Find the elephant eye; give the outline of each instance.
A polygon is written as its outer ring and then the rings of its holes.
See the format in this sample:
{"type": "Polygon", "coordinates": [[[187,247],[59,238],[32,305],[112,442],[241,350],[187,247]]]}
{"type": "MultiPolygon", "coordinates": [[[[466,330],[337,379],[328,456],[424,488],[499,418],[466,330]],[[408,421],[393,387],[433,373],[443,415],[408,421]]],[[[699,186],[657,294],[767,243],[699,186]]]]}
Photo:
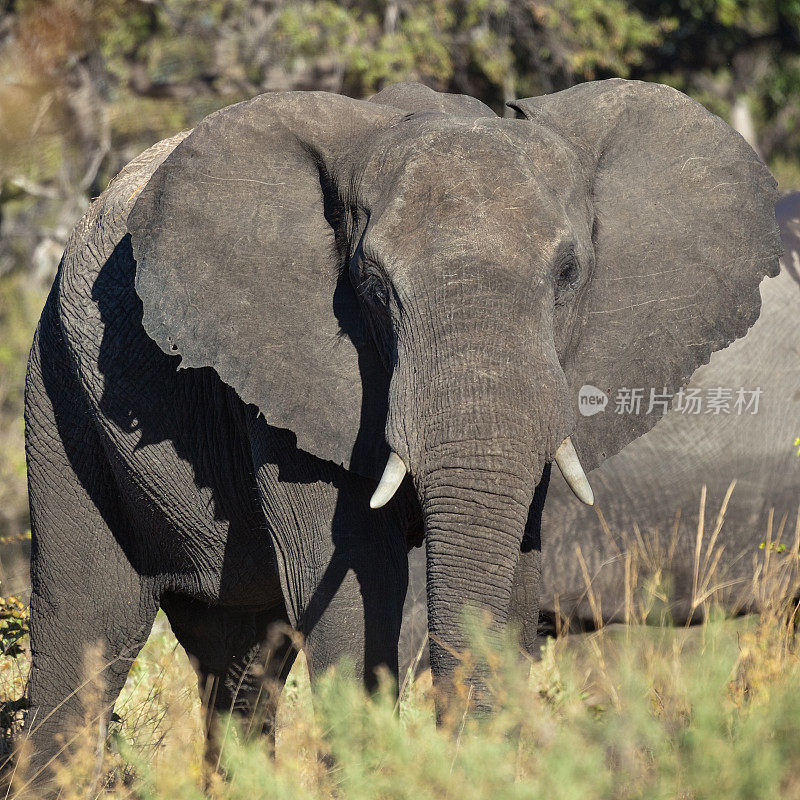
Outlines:
{"type": "Polygon", "coordinates": [[[389,282],[383,273],[374,267],[368,265],[362,271],[357,284],[359,294],[363,301],[369,328],[381,359],[387,371],[391,372],[396,356],[390,310],[390,300],[392,296],[389,282]]]}
{"type": "Polygon", "coordinates": [[[359,291],[361,295],[367,302],[385,312],[388,313],[389,309],[389,289],[386,281],[383,276],[373,270],[368,270],[363,274],[359,283],[359,291]]]}
{"type": "Polygon", "coordinates": [[[561,263],[557,272],[555,292],[557,300],[564,297],[565,294],[576,288],[579,280],[580,274],[577,262],[574,256],[570,256],[561,263]]]}

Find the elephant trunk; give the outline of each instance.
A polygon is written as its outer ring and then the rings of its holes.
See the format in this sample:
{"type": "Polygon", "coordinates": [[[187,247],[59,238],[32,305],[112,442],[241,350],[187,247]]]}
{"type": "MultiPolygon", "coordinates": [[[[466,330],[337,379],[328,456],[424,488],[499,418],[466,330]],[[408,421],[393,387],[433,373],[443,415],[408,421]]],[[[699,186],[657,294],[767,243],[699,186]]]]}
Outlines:
{"type": "Polygon", "coordinates": [[[431,669],[438,686],[448,692],[450,679],[459,664],[460,655],[468,645],[462,625],[465,609],[488,611],[491,616],[490,637],[497,636],[508,619],[513,581],[525,525],[534,487],[518,477],[528,472],[512,458],[501,463],[482,465],[474,463],[444,466],[428,473],[424,480],[423,516],[425,525],[431,669]]]}
{"type": "MultiPolygon", "coordinates": [[[[412,474],[420,502],[425,530],[431,665],[436,686],[447,692],[461,652],[468,646],[463,626],[465,607],[490,612],[492,636],[499,635],[508,618],[516,567],[533,497],[546,463],[557,456],[564,470],[571,471],[577,491],[590,500],[572,447],[559,447],[574,429],[573,403],[553,338],[553,299],[550,290],[501,292],[496,285],[484,285],[477,270],[465,277],[463,270],[439,292],[425,293],[426,304],[405,303],[390,391],[386,438],[394,454],[376,498],[381,503],[406,468],[412,474]]],[[[479,675],[473,683],[475,702],[482,703],[479,675]]]]}
{"type": "MultiPolygon", "coordinates": [[[[547,460],[553,457],[559,437],[563,439],[565,421],[546,425],[532,412],[504,419],[495,415],[454,415],[446,426],[449,436],[425,449],[424,468],[414,476],[421,501],[425,530],[431,667],[437,688],[447,696],[456,688],[452,681],[462,653],[469,645],[463,625],[465,610],[470,609],[490,614],[489,638],[497,641],[509,617],[515,573],[534,495],[547,460]],[[453,435],[455,429],[462,431],[460,436],[453,435]]],[[[480,666],[472,675],[461,673],[472,686],[472,703],[479,708],[488,705],[480,666]]],[[[528,587],[538,597],[539,585],[528,587]]]]}

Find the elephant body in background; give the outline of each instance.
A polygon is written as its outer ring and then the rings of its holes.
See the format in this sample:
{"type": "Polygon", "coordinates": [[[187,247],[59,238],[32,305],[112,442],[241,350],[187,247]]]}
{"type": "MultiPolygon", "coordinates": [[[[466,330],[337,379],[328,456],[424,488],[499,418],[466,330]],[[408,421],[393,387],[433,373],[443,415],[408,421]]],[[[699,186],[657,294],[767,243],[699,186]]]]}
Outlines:
{"type": "MultiPolygon", "coordinates": [[[[275,93],[222,109],[187,133],[156,145],[123,170],[73,231],[34,340],[26,385],[26,439],[32,520],[30,733],[39,777],[85,711],[80,689],[93,662],[104,683],[103,708],[109,710],[160,606],[197,667],[209,709],[259,712],[263,730],[271,731],[277,695],[303,635],[313,676],[345,655],[368,685],[382,664],[395,673],[409,548],[424,535],[432,671],[444,697],[466,640],[461,622],[465,606],[488,610],[497,636],[510,616],[516,575],[534,612],[538,597],[540,516],[551,462],[556,461],[580,498],[592,499],[580,462],[592,468],[653,426],[652,417],[576,416],[574,397],[586,381],[612,392],[631,381],[676,388],[714,351],[743,335],[759,314],[759,282],[778,270],[774,180],[740,136],[696,103],[666,86],[612,80],[514,103],[526,119],[502,120],[477,100],[401,83],[364,102],[325,93],[275,93]],[[95,644],[100,662],[84,661],[95,644]]],[[[471,676],[475,703],[484,703],[481,664],[471,676]]]]}
{"type": "MultiPolygon", "coordinates": [[[[542,524],[541,633],[553,631],[557,612],[565,619],[559,623],[580,629],[593,628],[598,609],[604,623],[626,621],[626,582],[641,587],[658,572],[669,592],[668,617],[678,625],[701,617],[706,606],[695,602],[710,590],[730,613],[759,612],[765,599],[759,580],[767,556],[775,563],[797,560],[795,536],[800,532],[800,458],[797,440],[800,435],[800,272],[800,192],[784,196],[775,209],[784,248],[780,276],[762,284],[762,313],[745,337],[716,354],[692,376],[688,389],[696,388],[705,402],[719,386],[733,391],[729,411],[692,413],[671,409],[654,429],[599,466],[588,476],[597,496],[597,509],[582,509],[575,504],[560,475],[552,474],[542,524]],[[760,391],[757,413],[733,409],[739,387],[760,391]],[[704,531],[696,577],[695,556],[702,489],[706,486],[704,531]],[[707,553],[721,507],[734,480],[723,523],[709,559],[707,553]],[[588,596],[586,574],[595,600],[594,612],[588,596]],[[586,573],[581,566],[577,548],[585,562],[586,573]]],[[[614,413],[613,399],[602,413],[614,413]]]]}

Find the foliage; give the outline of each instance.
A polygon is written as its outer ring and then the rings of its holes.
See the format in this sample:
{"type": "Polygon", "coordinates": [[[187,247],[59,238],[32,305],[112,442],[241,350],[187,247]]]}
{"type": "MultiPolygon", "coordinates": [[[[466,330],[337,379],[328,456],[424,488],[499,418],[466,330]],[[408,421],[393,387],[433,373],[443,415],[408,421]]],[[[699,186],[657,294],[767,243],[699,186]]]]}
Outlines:
{"type": "Polygon", "coordinates": [[[40,308],[43,301],[43,292],[29,287],[25,275],[18,272],[0,276],[0,537],[6,538],[0,544],[9,545],[9,537],[18,538],[29,529],[28,517],[24,452],[23,409],[23,390],[27,357],[40,308]]]}
{"type": "Polygon", "coordinates": [[[641,62],[644,48],[658,42],[665,27],[661,21],[647,21],[638,12],[630,11],[622,0],[581,2],[574,0],[555,0],[549,3],[523,3],[512,0],[438,0],[422,4],[386,2],[380,16],[374,12],[380,4],[354,4],[348,7],[326,2],[309,2],[283,7],[275,30],[288,58],[329,60],[338,76],[338,89],[354,95],[368,94],[396,80],[421,80],[443,90],[454,90],[477,95],[502,114],[503,103],[521,94],[545,91],[604,74],[628,76],[631,66],[641,62]]]}
{"type": "MultiPolygon", "coordinates": [[[[348,670],[328,673],[315,688],[313,711],[302,659],[294,668],[279,714],[277,760],[270,761],[263,741],[248,739],[233,720],[225,724],[224,766],[228,780],[211,780],[212,798],[365,798],[564,798],[754,798],[795,797],[800,793],[800,662],[792,631],[772,616],[760,620],[715,620],[694,628],[605,630],[587,637],[567,637],[546,643],[540,663],[521,663],[515,647],[490,645],[481,624],[473,622],[474,655],[490,665],[488,684],[497,710],[489,715],[468,712],[466,688],[442,728],[435,728],[430,685],[424,674],[403,696],[398,715],[388,679],[372,698],[346,677],[348,670]]],[[[139,659],[125,689],[106,750],[104,768],[107,796],[125,798],[202,798],[201,722],[194,680],[185,658],[167,629],[160,625],[139,659]]],[[[84,749],[58,771],[67,798],[85,797],[95,766],[94,725],[83,735],[84,749]]],[[[10,798],[25,787],[21,766],[10,798]]]]}
{"type": "Polygon", "coordinates": [[[15,596],[0,597],[0,764],[11,755],[13,738],[20,731],[24,711],[27,707],[27,698],[24,692],[29,670],[30,653],[28,647],[29,623],[29,613],[27,604],[15,596]]]}
{"type": "Polygon", "coordinates": [[[29,634],[29,615],[28,606],[18,596],[0,597],[0,653],[5,656],[16,657],[24,653],[24,640],[29,634]]]}

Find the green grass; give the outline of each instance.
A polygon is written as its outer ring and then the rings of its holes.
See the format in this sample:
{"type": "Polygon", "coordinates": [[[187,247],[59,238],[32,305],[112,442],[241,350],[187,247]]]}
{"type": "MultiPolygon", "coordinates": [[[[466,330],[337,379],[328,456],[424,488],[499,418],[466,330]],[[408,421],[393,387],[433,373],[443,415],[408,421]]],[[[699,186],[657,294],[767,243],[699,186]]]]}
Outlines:
{"type": "MultiPolygon", "coordinates": [[[[477,625],[471,658],[484,658],[489,666],[488,684],[497,711],[487,717],[470,713],[465,690],[444,728],[435,728],[429,675],[410,683],[397,709],[388,683],[372,698],[335,670],[315,687],[313,708],[303,660],[296,664],[281,703],[276,760],[269,759],[262,741],[245,741],[232,721],[227,725],[223,761],[228,780],[213,779],[209,796],[229,800],[268,798],[346,798],[353,800],[384,798],[539,798],[574,800],[593,798],[800,798],[800,662],[791,629],[777,613],[735,621],[715,619],[694,628],[610,628],[588,636],[549,640],[539,664],[521,664],[515,647],[490,648],[477,625]]],[[[134,667],[119,703],[104,757],[105,790],[86,793],[96,772],[93,728],[84,735],[85,747],[59,772],[66,798],[107,797],[176,800],[203,797],[202,728],[194,674],[162,618],[134,667]]],[[[0,678],[6,699],[18,696],[25,676],[25,647],[0,659],[0,678]]],[[[25,796],[20,775],[10,796],[25,796]]]]}

